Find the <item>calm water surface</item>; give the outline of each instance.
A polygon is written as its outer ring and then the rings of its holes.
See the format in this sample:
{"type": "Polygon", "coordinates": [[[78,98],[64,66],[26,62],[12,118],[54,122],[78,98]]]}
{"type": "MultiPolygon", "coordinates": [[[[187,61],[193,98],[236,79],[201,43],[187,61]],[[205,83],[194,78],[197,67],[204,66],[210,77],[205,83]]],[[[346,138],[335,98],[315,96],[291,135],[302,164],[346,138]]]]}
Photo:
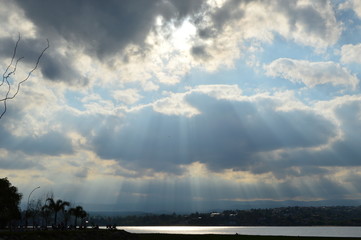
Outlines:
{"type": "Polygon", "coordinates": [[[306,236],[329,237],[356,237],[361,238],[361,227],[204,227],[184,226],[186,227],[178,226],[156,226],[138,227],[140,226],[132,227],[125,227],[119,226],[118,229],[122,229],[129,232],[134,233],[161,233],[184,234],[227,234],[234,235],[232,234],[252,235],[295,236],[306,236]]]}

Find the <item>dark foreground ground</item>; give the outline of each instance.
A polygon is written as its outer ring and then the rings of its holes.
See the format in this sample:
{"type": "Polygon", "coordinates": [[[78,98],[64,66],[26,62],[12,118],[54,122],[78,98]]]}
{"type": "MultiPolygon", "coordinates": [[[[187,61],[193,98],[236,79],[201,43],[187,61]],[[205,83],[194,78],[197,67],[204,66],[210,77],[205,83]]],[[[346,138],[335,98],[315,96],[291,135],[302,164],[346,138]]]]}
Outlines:
{"type": "Polygon", "coordinates": [[[51,230],[47,231],[38,231],[18,232],[0,231],[0,240],[274,240],[278,239],[283,240],[319,240],[330,239],[334,240],[347,239],[361,239],[361,235],[359,238],[332,238],[310,237],[292,237],[270,236],[255,236],[233,235],[193,235],[171,234],[133,234],[120,230],[85,230],[63,231],[54,231],[51,230]]]}

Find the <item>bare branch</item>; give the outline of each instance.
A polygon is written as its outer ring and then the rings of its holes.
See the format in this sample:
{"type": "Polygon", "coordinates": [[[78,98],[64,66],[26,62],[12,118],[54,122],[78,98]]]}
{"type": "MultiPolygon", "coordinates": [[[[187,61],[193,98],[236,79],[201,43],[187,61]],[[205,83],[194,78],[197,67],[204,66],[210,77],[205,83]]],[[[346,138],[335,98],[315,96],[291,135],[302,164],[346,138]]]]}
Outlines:
{"type": "Polygon", "coordinates": [[[19,43],[21,38],[20,39],[20,35],[19,33],[18,39],[14,48],[13,54],[11,60],[10,64],[7,67],[4,73],[3,74],[2,83],[0,85],[1,87],[4,83],[6,79],[7,80],[9,76],[13,73],[15,72],[13,71],[11,72],[7,74],[7,73],[11,66],[15,58],[18,46],[19,43]]]}
{"type": "Polygon", "coordinates": [[[16,54],[21,37],[19,33],[19,36],[14,48],[13,54],[10,63],[7,67],[3,74],[2,81],[0,84],[0,87],[4,85],[4,84],[8,86],[7,87],[6,93],[4,98],[0,99],[0,102],[3,102],[4,106],[4,109],[0,115],[0,120],[6,112],[7,110],[7,101],[10,100],[14,99],[19,92],[20,90],[21,85],[29,79],[31,75],[37,68],[39,64],[40,60],[43,56],[46,50],[50,47],[49,41],[47,38],[47,45],[42,51],[38,57],[36,63],[33,68],[29,72],[25,78],[16,85],[16,90],[14,94],[10,95],[11,90],[15,87],[9,82],[9,78],[13,75],[15,75],[17,69],[18,63],[24,58],[22,57],[18,58],[16,61],[14,66],[12,70],[10,70],[12,66],[16,56],[16,54]]]}

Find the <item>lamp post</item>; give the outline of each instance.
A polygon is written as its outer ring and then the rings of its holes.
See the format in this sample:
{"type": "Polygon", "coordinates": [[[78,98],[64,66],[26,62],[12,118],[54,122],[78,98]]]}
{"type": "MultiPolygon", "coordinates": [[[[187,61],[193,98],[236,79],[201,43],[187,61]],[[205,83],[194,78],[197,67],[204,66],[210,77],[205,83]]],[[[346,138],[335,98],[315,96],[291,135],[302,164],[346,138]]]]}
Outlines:
{"type": "Polygon", "coordinates": [[[25,227],[27,230],[28,224],[28,212],[30,197],[32,193],[36,190],[40,188],[40,186],[39,186],[35,188],[30,192],[30,193],[28,197],[27,203],[27,207],[25,215],[25,227]]]}

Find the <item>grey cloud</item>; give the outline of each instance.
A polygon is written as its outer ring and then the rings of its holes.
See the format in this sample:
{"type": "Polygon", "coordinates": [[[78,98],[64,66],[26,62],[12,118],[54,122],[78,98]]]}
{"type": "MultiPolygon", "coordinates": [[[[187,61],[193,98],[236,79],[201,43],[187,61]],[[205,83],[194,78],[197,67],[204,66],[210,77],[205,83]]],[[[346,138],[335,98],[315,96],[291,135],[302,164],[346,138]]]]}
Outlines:
{"type": "Polygon", "coordinates": [[[197,182],[197,185],[188,179],[180,179],[166,182],[157,180],[152,180],[145,182],[124,181],[120,189],[121,193],[117,201],[119,206],[127,206],[150,210],[165,210],[172,211],[176,210],[197,211],[201,209],[208,210],[214,208],[231,208],[246,204],[238,199],[248,200],[261,199],[287,200],[296,198],[303,199],[321,198],[326,199],[342,199],[349,193],[340,183],[323,178],[308,179],[312,184],[303,183],[295,184],[294,182],[268,183],[246,183],[230,182],[219,179],[203,179],[197,182]],[[138,203],[137,207],[130,203],[138,203]]]}
{"type": "MultiPolygon", "coordinates": [[[[306,5],[298,4],[298,1],[278,0],[273,1],[261,0],[256,2],[265,5],[268,12],[269,21],[272,22],[273,15],[278,14],[284,15],[288,22],[288,26],[291,32],[297,32],[301,26],[304,30],[306,37],[314,36],[326,43],[329,43],[333,44],[337,39],[338,35],[338,31],[334,30],[337,28],[337,23],[332,21],[332,16],[324,16],[320,9],[326,8],[330,1],[323,0],[311,5],[306,5]]],[[[209,22],[205,23],[201,17],[195,22],[198,28],[197,32],[200,39],[204,39],[215,38],[223,33],[225,26],[233,21],[240,20],[245,17],[244,10],[241,6],[253,3],[256,1],[242,0],[227,0],[222,6],[211,13],[209,22]]],[[[314,43],[305,42],[301,39],[291,39],[293,40],[300,41],[308,45],[312,44],[314,43]]],[[[299,36],[284,36],[286,37],[299,38],[299,36]]]]}
{"type": "Polygon", "coordinates": [[[52,54],[45,54],[44,58],[41,65],[41,71],[46,79],[53,81],[59,82],[60,81],[68,83],[69,85],[80,86],[87,85],[89,81],[88,79],[82,76],[71,66],[72,60],[71,58],[66,59],[66,58],[56,53],[52,54]]]}
{"type": "MultiPolygon", "coordinates": [[[[23,61],[29,63],[37,62],[36,61],[37,59],[42,50],[47,46],[46,39],[42,39],[44,40],[42,41],[34,39],[25,39],[21,38],[17,48],[17,52],[16,59],[22,57],[24,58],[20,61],[23,61]]],[[[13,52],[15,48],[16,40],[15,40],[11,38],[0,38],[0,49],[1,57],[4,58],[10,58],[13,54],[13,52]]]]}
{"type": "Polygon", "coordinates": [[[204,5],[204,1],[202,0],[186,0],[182,1],[174,0],[167,0],[169,1],[164,1],[160,3],[158,7],[160,7],[162,16],[169,20],[172,18],[181,19],[182,19],[190,15],[192,16],[198,13],[198,12],[202,7],[204,5]]]}
{"type": "Polygon", "coordinates": [[[271,171],[278,174],[277,175],[280,179],[287,175],[298,176],[304,176],[316,174],[327,175],[329,171],[324,169],[323,167],[340,167],[360,166],[361,150],[359,146],[361,131],[361,124],[357,116],[359,116],[361,112],[361,105],[360,101],[356,100],[340,105],[335,109],[335,113],[340,123],[339,129],[342,131],[343,137],[331,144],[327,148],[316,150],[311,150],[301,149],[286,151],[279,155],[277,161],[271,161],[271,164],[267,164],[267,161],[260,161],[260,163],[251,167],[253,172],[262,173],[271,171]],[[299,166],[299,172],[295,172],[291,169],[292,166],[299,166]]]}
{"type": "Polygon", "coordinates": [[[66,1],[49,1],[32,0],[28,1],[17,1],[18,5],[24,9],[26,16],[32,20],[38,27],[41,35],[55,37],[59,35],[74,45],[83,47],[89,55],[94,55],[102,59],[108,56],[121,51],[129,44],[144,45],[144,40],[153,27],[154,21],[157,16],[162,15],[167,19],[178,19],[194,13],[201,7],[204,1],[166,1],[160,0],[150,1],[146,0],[104,1],[99,1],[95,0],[87,1],[82,0],[78,1],[64,0],[66,1]]]}
{"type": "Polygon", "coordinates": [[[241,19],[244,15],[244,11],[240,8],[240,4],[243,3],[247,4],[250,0],[228,0],[219,8],[210,15],[211,22],[204,25],[203,16],[201,15],[195,22],[198,27],[197,31],[198,35],[201,39],[206,39],[213,38],[222,33],[225,25],[233,20],[241,19]]]}
{"type": "MultiPolygon", "coordinates": [[[[79,75],[79,74],[72,66],[72,61],[71,56],[67,58],[59,54],[50,42],[50,47],[44,54],[39,64],[38,68],[46,78],[52,81],[63,81],[68,83],[71,85],[83,85],[87,84],[87,79],[79,75]]],[[[22,36],[17,49],[16,59],[23,57],[19,64],[19,68],[24,68],[20,65],[24,62],[29,65],[26,69],[29,71],[34,67],[39,56],[42,51],[47,45],[46,39],[36,39],[24,38],[22,36]]],[[[0,38],[0,53],[2,57],[11,58],[14,50],[16,41],[11,38],[0,38]]]]}
{"type": "Polygon", "coordinates": [[[200,38],[203,39],[208,39],[214,36],[215,36],[215,31],[210,28],[205,28],[201,29],[197,29],[197,33],[200,38]]]}
{"type": "Polygon", "coordinates": [[[89,169],[85,167],[84,167],[80,169],[76,172],[75,171],[75,176],[78,178],[83,179],[87,178],[89,171],[89,169]]]}
{"type": "Polygon", "coordinates": [[[24,156],[15,156],[11,155],[4,158],[5,157],[0,157],[0,169],[9,169],[13,170],[28,169],[35,168],[39,170],[43,170],[44,168],[42,165],[37,162],[30,160],[26,160],[24,156]]]}
{"type": "Polygon", "coordinates": [[[246,3],[250,2],[249,0],[243,1],[245,0],[228,0],[224,5],[215,12],[213,13],[212,18],[214,26],[217,30],[221,30],[228,21],[231,21],[235,19],[239,19],[243,17],[244,16],[244,12],[239,7],[241,3],[246,3]]]}
{"type": "Polygon", "coordinates": [[[159,171],[179,172],[179,165],[192,163],[197,161],[205,164],[214,171],[221,171],[226,168],[232,168],[250,170],[265,160],[256,156],[261,152],[282,149],[286,150],[301,147],[314,147],[324,144],[335,135],[334,125],[326,119],[311,112],[303,111],[277,112],[272,109],[248,102],[231,102],[223,100],[218,100],[199,94],[195,94],[188,98],[189,103],[200,110],[202,114],[189,118],[174,116],[168,116],[156,113],[149,109],[142,110],[142,119],[139,114],[134,114],[125,121],[121,121],[115,118],[107,119],[104,125],[99,127],[94,137],[90,139],[96,153],[102,158],[119,160],[122,166],[153,169],[159,171]],[[113,126],[118,126],[119,130],[115,131],[113,126]]]}
{"type": "MultiPolygon", "coordinates": [[[[289,24],[293,30],[297,30],[297,24],[301,23],[306,28],[307,32],[310,32],[320,36],[321,37],[327,37],[327,24],[324,18],[311,6],[302,6],[298,5],[296,1],[279,0],[277,6],[277,8],[287,15],[289,24]]],[[[324,5],[328,4],[328,0],[322,0],[317,2],[317,4],[324,5]]]]}
{"type": "MultiPolygon", "coordinates": [[[[51,155],[71,154],[73,151],[71,140],[61,134],[57,132],[51,131],[43,135],[39,136],[15,136],[10,133],[5,129],[0,127],[0,148],[4,148],[11,151],[18,151],[29,154],[34,155],[38,154],[51,155]]],[[[9,115],[6,116],[8,119],[9,115]]]]}
{"type": "Polygon", "coordinates": [[[361,101],[355,100],[356,101],[351,101],[338,107],[335,111],[336,115],[340,121],[344,136],[342,140],[335,143],[333,147],[333,158],[340,159],[339,164],[343,165],[360,166],[361,148],[359,147],[359,143],[361,139],[361,124],[360,120],[361,112],[361,101]]]}
{"type": "Polygon", "coordinates": [[[39,154],[54,155],[69,154],[73,153],[72,146],[70,140],[60,133],[56,132],[50,132],[42,136],[36,137],[24,137],[19,141],[17,141],[17,146],[13,146],[14,149],[20,150],[30,154],[39,154]]]}
{"type": "Polygon", "coordinates": [[[211,56],[207,53],[206,48],[204,45],[199,45],[201,46],[195,46],[191,48],[191,54],[195,57],[203,59],[206,59],[210,57],[211,56]]]}
{"type": "Polygon", "coordinates": [[[358,172],[356,171],[350,174],[345,178],[345,182],[348,182],[349,183],[359,191],[361,191],[361,185],[359,184],[361,180],[361,178],[360,174],[356,173],[358,172]]]}
{"type": "Polygon", "coordinates": [[[107,201],[116,204],[107,206],[103,205],[90,207],[98,209],[101,207],[110,210],[138,210],[150,212],[157,211],[174,211],[178,212],[183,211],[189,212],[202,211],[210,211],[210,209],[231,209],[247,207],[274,206],[279,206],[283,204],[292,205],[308,204],[311,205],[325,205],[325,202],[307,202],[307,199],[331,199],[333,200],[345,198],[349,192],[343,185],[335,181],[320,177],[308,178],[306,183],[301,181],[263,182],[251,183],[228,181],[223,179],[211,177],[207,178],[198,178],[195,175],[195,181],[190,178],[182,178],[135,180],[126,179],[117,184],[105,185],[107,188],[96,189],[94,185],[88,186],[82,186],[70,183],[66,184],[56,184],[54,191],[58,194],[64,192],[63,198],[78,202],[84,200],[84,194],[88,196],[89,192],[94,193],[94,190],[99,193],[87,198],[85,205],[90,203],[107,201]],[[291,202],[293,201],[281,202],[291,199],[305,199],[305,202],[291,202]],[[273,199],[278,202],[256,201],[254,199],[273,199]],[[114,197],[114,191],[120,194],[114,199],[112,198],[108,199],[109,194],[114,197]]]}

